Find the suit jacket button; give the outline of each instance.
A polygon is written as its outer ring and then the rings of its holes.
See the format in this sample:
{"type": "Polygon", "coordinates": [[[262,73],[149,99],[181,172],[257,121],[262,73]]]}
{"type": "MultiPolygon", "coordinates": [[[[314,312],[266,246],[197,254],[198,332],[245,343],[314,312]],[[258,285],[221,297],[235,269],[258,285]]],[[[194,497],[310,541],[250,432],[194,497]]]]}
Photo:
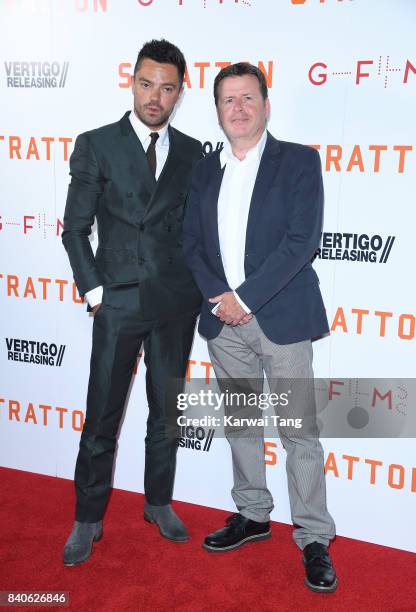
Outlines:
{"type": "Polygon", "coordinates": [[[218,257],[220,257],[220,254],[217,250],[216,255],[218,257]]]}
{"type": "Polygon", "coordinates": [[[173,257],[169,257],[168,259],[168,263],[171,264],[173,263],[173,257]]]}
{"type": "Polygon", "coordinates": [[[139,230],[142,231],[143,231],[145,227],[143,223],[142,222],[139,226],[139,230]]]}
{"type": "Polygon", "coordinates": [[[127,198],[132,198],[133,196],[133,192],[127,192],[126,195],[127,198]]]}
{"type": "Polygon", "coordinates": [[[145,263],[145,259],[143,257],[139,257],[138,261],[139,265],[143,265],[145,263]]]}

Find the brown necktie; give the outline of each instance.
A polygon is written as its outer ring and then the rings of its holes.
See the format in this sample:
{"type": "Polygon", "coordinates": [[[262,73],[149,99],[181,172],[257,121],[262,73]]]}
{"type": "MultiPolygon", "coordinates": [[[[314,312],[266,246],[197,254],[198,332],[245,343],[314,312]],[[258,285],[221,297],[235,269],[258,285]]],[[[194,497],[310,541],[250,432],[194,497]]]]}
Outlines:
{"type": "Polygon", "coordinates": [[[156,156],[156,150],[155,148],[156,142],[159,137],[159,132],[151,132],[150,137],[151,141],[146,152],[146,155],[151,170],[154,177],[156,173],[156,167],[157,163],[156,156]]]}

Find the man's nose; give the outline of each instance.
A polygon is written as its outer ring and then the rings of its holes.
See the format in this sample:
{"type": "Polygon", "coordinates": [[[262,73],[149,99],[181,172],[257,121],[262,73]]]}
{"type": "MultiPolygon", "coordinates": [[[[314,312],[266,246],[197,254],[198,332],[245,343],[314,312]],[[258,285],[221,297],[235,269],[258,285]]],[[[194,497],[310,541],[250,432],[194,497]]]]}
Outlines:
{"type": "Polygon", "coordinates": [[[158,101],[160,101],[161,95],[159,88],[153,88],[151,94],[151,100],[158,101]]]}
{"type": "Polygon", "coordinates": [[[238,112],[240,112],[243,108],[243,104],[241,99],[236,98],[234,102],[234,110],[238,112]]]}

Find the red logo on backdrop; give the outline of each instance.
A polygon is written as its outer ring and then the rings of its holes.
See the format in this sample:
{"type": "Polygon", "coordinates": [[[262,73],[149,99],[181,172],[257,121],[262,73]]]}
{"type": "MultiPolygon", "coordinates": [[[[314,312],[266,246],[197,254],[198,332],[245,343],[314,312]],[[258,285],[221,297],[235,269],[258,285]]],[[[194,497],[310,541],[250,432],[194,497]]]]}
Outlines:
{"type": "MultiPolygon", "coordinates": [[[[192,359],[188,359],[187,368],[185,378],[188,383],[192,378],[204,378],[207,385],[209,384],[211,380],[214,376],[211,362],[205,361],[197,361],[192,359]]],[[[133,372],[135,374],[137,374],[143,353],[139,352],[133,372]]]]}
{"type": "Polygon", "coordinates": [[[32,300],[72,301],[73,303],[80,304],[84,303],[84,298],[80,297],[74,282],[63,279],[54,279],[47,277],[20,276],[9,274],[4,275],[0,273],[0,295],[13,298],[20,298],[32,300]]]}
{"type": "Polygon", "coordinates": [[[321,151],[321,155],[323,164],[323,170],[327,172],[333,171],[338,172],[344,171],[348,172],[357,171],[361,173],[369,172],[379,173],[381,168],[386,165],[386,156],[390,164],[393,160],[395,171],[400,174],[405,172],[409,167],[407,154],[413,152],[414,146],[406,144],[389,145],[385,144],[374,144],[364,145],[356,144],[348,146],[337,144],[329,144],[325,146],[311,144],[309,145],[321,151]]]}
{"type": "MultiPolygon", "coordinates": [[[[397,463],[386,464],[382,461],[377,459],[346,454],[337,456],[333,451],[327,453],[324,468],[326,476],[330,475],[335,478],[352,480],[360,474],[367,472],[368,484],[383,487],[387,486],[392,489],[401,490],[406,489],[413,493],[416,493],[416,467],[410,467],[397,463]]],[[[272,466],[280,464],[284,466],[284,461],[278,461],[278,446],[276,442],[266,441],[264,445],[265,455],[265,464],[272,466]]]]}
{"type": "MultiPolygon", "coordinates": [[[[201,7],[206,8],[211,5],[211,6],[218,5],[240,5],[250,7],[253,5],[254,0],[199,0],[201,7]]],[[[190,6],[191,4],[195,4],[196,0],[173,0],[176,4],[176,5],[181,7],[190,6]]],[[[148,7],[157,4],[158,0],[137,0],[138,4],[143,7],[148,7]]],[[[166,0],[162,1],[166,3],[166,0]]]]}
{"type": "Polygon", "coordinates": [[[315,4],[319,3],[320,4],[327,4],[325,3],[331,4],[338,3],[342,3],[347,4],[345,3],[350,2],[354,0],[291,0],[291,3],[295,5],[303,5],[307,3],[307,2],[311,4],[313,3],[315,4]]]}
{"type": "Polygon", "coordinates": [[[84,412],[80,410],[72,409],[60,406],[55,406],[47,404],[40,404],[12,399],[0,398],[0,414],[3,421],[6,421],[37,426],[61,429],[71,429],[76,432],[81,432],[84,424],[84,412]]]}
{"type": "Polygon", "coordinates": [[[59,158],[64,161],[68,161],[69,157],[69,144],[73,142],[73,137],[53,136],[33,136],[25,137],[17,135],[0,135],[0,156],[5,154],[9,159],[26,160],[48,161],[59,158]]]}
{"type": "Polygon", "coordinates": [[[107,12],[107,0],[73,0],[74,5],[76,10],[80,12],[85,12],[90,11],[97,12],[101,11],[102,12],[107,12]]]}
{"type": "Polygon", "coordinates": [[[411,76],[416,74],[416,64],[408,59],[398,61],[398,65],[392,65],[392,61],[389,55],[385,56],[380,55],[376,58],[368,58],[356,60],[352,65],[334,68],[329,66],[326,62],[320,61],[313,63],[308,72],[308,79],[311,84],[317,86],[321,86],[334,79],[350,79],[354,81],[356,85],[360,85],[368,80],[378,80],[383,83],[385,89],[389,85],[391,76],[395,73],[400,73],[400,78],[395,80],[401,83],[407,85],[411,76]]]}
{"type": "Polygon", "coordinates": [[[336,311],[332,321],[331,330],[333,332],[348,334],[365,335],[375,334],[382,338],[387,336],[392,337],[396,337],[402,340],[414,340],[416,333],[416,316],[412,313],[395,313],[391,311],[379,310],[372,310],[364,308],[353,308],[349,309],[339,306],[336,311]]]}
{"type": "MultiPolygon", "coordinates": [[[[344,145],[338,144],[329,144],[325,145],[304,143],[320,151],[322,160],[322,168],[324,172],[342,172],[379,173],[384,170],[390,173],[402,173],[413,170],[410,162],[411,158],[411,154],[415,148],[411,145],[403,144],[392,145],[382,144],[371,144],[367,145],[359,144],[344,145]]],[[[203,141],[203,152],[205,156],[216,150],[222,150],[224,143],[221,141],[214,142],[208,141],[203,141]]]]}
{"type": "MultiPolygon", "coordinates": [[[[412,313],[395,313],[391,311],[379,310],[372,310],[364,308],[353,308],[349,309],[339,306],[334,314],[331,326],[331,331],[340,333],[361,335],[375,332],[379,337],[394,336],[402,340],[414,340],[416,335],[416,316],[412,313]]],[[[75,283],[64,279],[55,279],[44,277],[19,276],[10,274],[0,274],[0,295],[6,295],[6,297],[39,300],[71,301],[80,305],[84,300],[79,295],[75,283]]],[[[205,376],[209,382],[210,364],[201,361],[201,366],[205,367],[205,376]]],[[[191,377],[190,368],[197,363],[190,360],[187,377],[191,377]]]]}
{"type": "MultiPolygon", "coordinates": [[[[413,145],[405,144],[370,144],[366,145],[360,144],[345,145],[337,144],[330,144],[324,145],[307,143],[313,147],[321,151],[324,172],[359,172],[378,173],[389,164],[393,163],[394,171],[401,174],[411,169],[409,161],[414,150],[413,145]]],[[[68,161],[73,141],[73,137],[55,136],[36,136],[0,135],[0,157],[12,160],[49,161],[53,160],[68,161]]],[[[197,62],[193,65],[200,72],[191,78],[188,73],[187,79],[188,87],[196,86],[204,89],[206,70],[214,68],[217,72],[220,67],[231,64],[229,62],[197,62]]],[[[119,83],[119,88],[129,88],[131,79],[130,72],[133,66],[129,63],[121,63],[119,67],[119,74],[122,79],[119,83]]],[[[257,63],[265,74],[268,87],[271,88],[273,83],[273,61],[269,61],[266,68],[266,62],[257,63]]],[[[213,149],[212,143],[206,143],[210,153],[213,149]]],[[[223,143],[216,143],[218,148],[223,143]]]]}
{"type": "MultiPolygon", "coordinates": [[[[212,60],[208,61],[199,61],[187,64],[184,77],[184,83],[189,89],[194,88],[204,89],[206,85],[206,77],[207,71],[212,79],[214,79],[219,70],[232,64],[233,62],[226,60],[217,61],[212,60]]],[[[118,84],[120,88],[131,88],[131,79],[133,68],[131,62],[124,62],[119,64],[118,73],[120,80],[118,84]]],[[[258,68],[262,71],[266,79],[267,87],[271,88],[273,84],[273,72],[274,64],[273,60],[264,61],[260,59],[257,63],[258,68]]],[[[245,58],[237,61],[247,61],[245,58]]],[[[208,85],[211,86],[211,80],[208,85]]]]}
{"type": "Polygon", "coordinates": [[[20,217],[9,218],[3,217],[0,213],[0,231],[9,230],[13,230],[24,236],[32,234],[37,235],[41,234],[44,239],[48,238],[51,234],[55,237],[60,237],[63,229],[63,223],[61,219],[57,218],[51,224],[47,218],[46,213],[38,213],[36,214],[25,214],[20,217]]]}
{"type": "Polygon", "coordinates": [[[334,452],[329,452],[326,459],[324,469],[327,476],[329,472],[334,478],[345,477],[349,480],[353,480],[356,475],[361,472],[366,471],[368,475],[368,481],[369,485],[384,486],[387,484],[389,488],[400,490],[407,488],[412,492],[416,492],[416,467],[409,468],[398,463],[385,464],[382,460],[345,454],[337,458],[334,452]]]}
{"type": "MultiPolygon", "coordinates": [[[[45,15],[51,13],[51,4],[50,0],[18,0],[3,0],[2,4],[4,4],[6,10],[9,14],[38,15],[45,15]]],[[[53,10],[59,12],[70,11],[74,11],[82,13],[90,12],[97,13],[103,13],[107,12],[108,6],[108,0],[61,0],[58,2],[53,2],[53,10]]]]}

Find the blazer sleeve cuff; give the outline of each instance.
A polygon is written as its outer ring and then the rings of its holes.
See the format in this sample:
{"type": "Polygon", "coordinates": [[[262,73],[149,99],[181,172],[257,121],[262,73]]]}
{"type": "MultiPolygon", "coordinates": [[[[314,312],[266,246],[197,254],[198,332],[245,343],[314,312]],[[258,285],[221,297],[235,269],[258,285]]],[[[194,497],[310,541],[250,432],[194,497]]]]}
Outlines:
{"type": "Polygon", "coordinates": [[[246,314],[251,314],[251,310],[243,301],[239,296],[236,291],[233,291],[234,295],[236,299],[244,310],[245,310],[246,314]]]}

